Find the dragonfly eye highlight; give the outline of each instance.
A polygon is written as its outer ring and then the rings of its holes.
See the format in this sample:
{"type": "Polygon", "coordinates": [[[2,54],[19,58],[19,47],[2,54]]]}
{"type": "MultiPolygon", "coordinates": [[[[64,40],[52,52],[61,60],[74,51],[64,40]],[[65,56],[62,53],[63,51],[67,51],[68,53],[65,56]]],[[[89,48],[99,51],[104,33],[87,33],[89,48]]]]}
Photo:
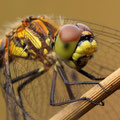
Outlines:
{"type": "Polygon", "coordinates": [[[88,31],[92,33],[91,29],[86,25],[81,23],[77,23],[76,26],[83,31],[88,31]]]}
{"type": "Polygon", "coordinates": [[[81,33],[82,32],[77,26],[70,24],[66,24],[68,25],[64,25],[60,30],[59,33],[60,37],[63,42],[69,42],[78,41],[80,39],[81,33]]]}

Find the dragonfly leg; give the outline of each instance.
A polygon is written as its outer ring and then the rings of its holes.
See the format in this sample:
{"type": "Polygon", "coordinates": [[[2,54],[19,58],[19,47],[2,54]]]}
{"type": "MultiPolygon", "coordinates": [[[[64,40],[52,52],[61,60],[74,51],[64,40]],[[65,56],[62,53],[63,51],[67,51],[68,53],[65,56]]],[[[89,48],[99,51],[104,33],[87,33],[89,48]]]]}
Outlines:
{"type": "Polygon", "coordinates": [[[98,84],[105,92],[109,92],[106,90],[105,90],[103,86],[97,81],[91,81],[77,82],[69,82],[64,70],[63,67],[59,66],[57,66],[58,71],[61,77],[65,84],[73,85],[77,85],[88,84],[98,84]]]}
{"type": "Polygon", "coordinates": [[[26,116],[28,116],[31,120],[35,120],[29,115],[29,112],[28,114],[24,108],[23,102],[21,94],[22,89],[27,85],[33,81],[33,80],[41,75],[45,72],[48,71],[43,67],[39,68],[41,69],[36,69],[23,75],[19,76],[16,78],[12,80],[12,82],[13,84],[26,78],[29,78],[27,79],[20,84],[17,89],[18,96],[19,100],[19,104],[18,104],[21,108],[22,109],[23,119],[26,120],[27,120],[26,116]]]}
{"type": "MultiPolygon", "coordinates": [[[[17,91],[19,99],[19,103],[23,110],[24,111],[25,111],[23,104],[22,98],[21,95],[22,86],[24,85],[20,85],[17,89],[17,91]]],[[[22,111],[23,119],[26,120],[26,116],[24,112],[23,113],[22,111]]]]}
{"type": "MultiPolygon", "coordinates": [[[[17,105],[15,106],[19,106],[18,107],[22,112],[23,113],[25,114],[23,115],[29,116],[27,117],[31,120],[35,120],[23,109],[22,105],[19,104],[16,99],[12,96],[11,95],[7,90],[6,92],[7,96],[7,100],[10,98],[12,101],[13,102],[17,105]]],[[[18,114],[14,114],[14,119],[16,120],[20,119],[18,117],[18,114]]],[[[25,118],[24,120],[26,120],[25,118]]],[[[10,90],[10,89],[9,88],[9,90],[10,90]]],[[[8,103],[8,102],[7,101],[7,103],[8,103]]],[[[11,110],[11,112],[12,112],[12,111],[11,110]]]]}
{"type": "MultiPolygon", "coordinates": [[[[25,114],[26,113],[25,109],[24,109],[23,100],[22,100],[21,92],[23,88],[31,82],[37,77],[38,77],[38,75],[37,76],[34,76],[34,77],[32,76],[29,78],[28,79],[18,86],[18,88],[17,88],[18,97],[19,97],[19,103],[20,103],[20,105],[22,108],[24,112],[21,113],[23,114],[23,118],[24,120],[28,120],[26,119],[26,116],[28,116],[28,115],[25,114]]],[[[33,117],[32,120],[34,120],[33,117]]],[[[27,113],[28,114],[28,113],[27,113]]],[[[29,116],[30,116],[30,115],[29,116]]]]}
{"type": "MultiPolygon", "coordinates": [[[[39,73],[39,69],[36,69],[32,71],[25,74],[23,74],[19,76],[18,76],[15,78],[11,80],[12,85],[13,84],[26,78],[34,75],[38,73],[39,73]]],[[[4,87],[4,90],[6,88],[7,84],[6,82],[3,87],[4,87]]]]}
{"type": "MultiPolygon", "coordinates": [[[[50,99],[50,105],[54,106],[58,106],[70,103],[82,100],[86,100],[92,103],[92,104],[104,106],[104,102],[97,103],[93,101],[86,97],[84,97],[76,99],[74,97],[70,100],[57,103],[54,102],[55,89],[56,83],[57,73],[58,72],[54,70],[53,78],[51,90],[50,99]]],[[[70,88],[70,90],[71,90],[71,89],[70,88]]],[[[69,93],[69,92],[68,91],[68,93],[69,93]]],[[[70,96],[70,95],[69,94],[69,96],[70,96]]],[[[74,96],[74,95],[73,94],[73,96],[74,96]]]]}
{"type": "Polygon", "coordinates": [[[50,96],[50,104],[53,105],[54,105],[54,99],[55,89],[56,83],[57,71],[54,70],[52,83],[50,96]]]}
{"type": "MultiPolygon", "coordinates": [[[[54,99],[55,89],[56,82],[57,72],[56,70],[52,84],[51,94],[50,99],[50,104],[54,106],[57,106],[69,103],[81,100],[87,100],[92,103],[96,105],[102,105],[103,106],[104,104],[105,103],[101,101],[100,103],[97,103],[93,101],[88,98],[84,97],[80,98],[77,99],[73,98],[70,100],[58,103],[54,103],[54,99]]],[[[69,82],[69,81],[66,75],[63,67],[59,65],[58,67],[58,65],[56,66],[59,73],[61,77],[65,84],[72,86],[70,85],[76,85],[91,84],[98,84],[105,92],[109,92],[106,90],[105,90],[103,86],[97,81],[92,81],[78,82],[69,82]]]]}
{"type": "MultiPolygon", "coordinates": [[[[40,68],[36,69],[27,73],[21,75],[16,77],[17,78],[12,79],[11,82],[13,84],[26,78],[30,77],[39,73],[39,75],[41,70],[41,73],[45,71],[42,71],[43,68],[38,69],[40,68]]],[[[7,83],[5,83],[4,86],[5,89],[6,87],[7,83]]]]}
{"type": "Polygon", "coordinates": [[[91,74],[81,69],[80,71],[79,69],[79,72],[92,80],[99,80],[97,81],[102,80],[105,78],[97,78],[91,74]]]}

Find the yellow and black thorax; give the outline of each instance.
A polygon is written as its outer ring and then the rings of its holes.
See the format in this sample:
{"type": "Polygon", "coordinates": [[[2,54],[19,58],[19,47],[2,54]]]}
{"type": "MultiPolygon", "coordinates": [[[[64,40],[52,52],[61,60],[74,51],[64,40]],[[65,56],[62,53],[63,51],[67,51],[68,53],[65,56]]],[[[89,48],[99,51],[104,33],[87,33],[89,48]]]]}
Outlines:
{"type": "Polygon", "coordinates": [[[27,59],[36,59],[43,63],[44,64],[48,65],[48,66],[53,64],[54,60],[50,58],[48,54],[51,54],[52,50],[52,45],[54,42],[54,38],[57,32],[58,28],[51,23],[46,19],[43,17],[30,17],[26,19],[22,21],[22,22],[17,28],[13,29],[13,31],[7,35],[5,40],[8,41],[9,39],[9,55],[11,59],[15,58],[16,57],[21,57],[27,59]]]}

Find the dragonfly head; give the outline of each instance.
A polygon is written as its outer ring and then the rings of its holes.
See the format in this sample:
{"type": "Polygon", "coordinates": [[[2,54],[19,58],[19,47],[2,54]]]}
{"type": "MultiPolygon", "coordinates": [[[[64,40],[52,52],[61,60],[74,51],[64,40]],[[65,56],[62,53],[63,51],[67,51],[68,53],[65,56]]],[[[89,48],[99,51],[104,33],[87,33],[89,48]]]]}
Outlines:
{"type": "Polygon", "coordinates": [[[59,31],[56,37],[55,45],[54,48],[58,56],[66,62],[69,66],[77,69],[81,69],[88,61],[92,56],[94,52],[95,52],[97,48],[97,43],[95,39],[94,41],[94,36],[92,32],[89,27],[81,23],[77,23],[76,25],[68,24],[64,25],[59,31]]]}

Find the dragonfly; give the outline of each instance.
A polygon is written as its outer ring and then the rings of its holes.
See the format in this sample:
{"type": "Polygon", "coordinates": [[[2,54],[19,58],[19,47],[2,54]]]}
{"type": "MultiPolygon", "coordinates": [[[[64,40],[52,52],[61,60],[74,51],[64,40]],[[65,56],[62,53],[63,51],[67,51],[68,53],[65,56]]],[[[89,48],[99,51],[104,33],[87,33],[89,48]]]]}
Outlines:
{"type": "Polygon", "coordinates": [[[98,81],[102,80],[115,70],[120,67],[120,62],[119,64],[120,56],[120,31],[112,28],[90,22],[82,20],[71,19],[58,17],[59,18],[53,18],[45,16],[40,16],[36,17],[30,16],[21,21],[21,22],[10,31],[6,34],[4,38],[0,40],[0,81],[3,91],[5,98],[7,109],[7,120],[11,119],[14,120],[29,120],[47,119],[56,112],[61,109],[61,106],[65,106],[66,104],[82,100],[87,100],[87,101],[97,105],[103,105],[103,102],[98,103],[89,99],[90,98],[83,97],[81,98],[80,96],[93,85],[97,84],[105,92],[107,92],[98,81]],[[55,106],[52,108],[48,105],[55,106]],[[45,116],[49,113],[50,113],[46,118],[45,116]],[[44,106],[49,106],[48,108],[44,106]]]}

